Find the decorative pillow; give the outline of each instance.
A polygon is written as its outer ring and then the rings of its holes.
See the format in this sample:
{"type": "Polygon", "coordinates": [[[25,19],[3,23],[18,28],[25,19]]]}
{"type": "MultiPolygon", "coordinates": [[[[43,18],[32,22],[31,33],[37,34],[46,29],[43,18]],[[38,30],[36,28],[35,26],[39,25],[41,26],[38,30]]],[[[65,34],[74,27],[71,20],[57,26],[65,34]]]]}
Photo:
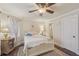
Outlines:
{"type": "Polygon", "coordinates": [[[32,36],[32,33],[30,32],[26,33],[25,32],[25,36],[32,36]]]}

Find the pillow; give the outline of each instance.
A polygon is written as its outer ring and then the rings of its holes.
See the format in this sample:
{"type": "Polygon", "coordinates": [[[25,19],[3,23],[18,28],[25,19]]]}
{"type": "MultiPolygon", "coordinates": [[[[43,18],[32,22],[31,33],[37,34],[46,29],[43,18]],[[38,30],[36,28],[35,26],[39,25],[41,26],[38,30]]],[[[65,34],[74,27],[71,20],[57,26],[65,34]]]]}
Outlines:
{"type": "Polygon", "coordinates": [[[25,36],[32,36],[32,33],[30,32],[26,33],[25,32],[25,36]]]}

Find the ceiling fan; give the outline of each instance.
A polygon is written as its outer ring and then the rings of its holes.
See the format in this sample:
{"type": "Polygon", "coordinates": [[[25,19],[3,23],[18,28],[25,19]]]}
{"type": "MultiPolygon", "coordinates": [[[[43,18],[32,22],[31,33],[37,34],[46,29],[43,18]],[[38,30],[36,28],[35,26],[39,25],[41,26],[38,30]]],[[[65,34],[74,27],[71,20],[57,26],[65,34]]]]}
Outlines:
{"type": "Polygon", "coordinates": [[[36,12],[34,11],[39,11],[41,17],[43,14],[43,13],[47,12],[51,14],[55,13],[53,12],[55,11],[51,10],[50,6],[54,5],[56,3],[34,3],[39,7],[37,9],[29,11],[29,13],[36,12]]]}

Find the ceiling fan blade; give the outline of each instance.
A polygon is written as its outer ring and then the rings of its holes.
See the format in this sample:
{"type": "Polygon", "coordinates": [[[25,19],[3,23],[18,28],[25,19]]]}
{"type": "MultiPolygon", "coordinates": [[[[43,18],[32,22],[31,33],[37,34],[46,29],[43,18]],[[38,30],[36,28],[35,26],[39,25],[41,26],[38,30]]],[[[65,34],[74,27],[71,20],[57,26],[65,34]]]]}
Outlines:
{"type": "Polygon", "coordinates": [[[41,3],[42,8],[45,7],[46,3],[41,3]]]}
{"type": "Polygon", "coordinates": [[[47,9],[46,12],[51,13],[51,14],[55,12],[54,11],[47,9]]]}
{"type": "Polygon", "coordinates": [[[48,7],[49,7],[55,4],[56,3],[48,3],[48,7]]]}
{"type": "Polygon", "coordinates": [[[36,5],[43,8],[46,4],[47,3],[36,3],[36,5]]]}
{"type": "Polygon", "coordinates": [[[40,7],[42,5],[40,3],[36,3],[36,5],[40,7]]]}
{"type": "Polygon", "coordinates": [[[36,10],[32,10],[28,12],[31,13],[39,10],[37,9],[36,10]]]}

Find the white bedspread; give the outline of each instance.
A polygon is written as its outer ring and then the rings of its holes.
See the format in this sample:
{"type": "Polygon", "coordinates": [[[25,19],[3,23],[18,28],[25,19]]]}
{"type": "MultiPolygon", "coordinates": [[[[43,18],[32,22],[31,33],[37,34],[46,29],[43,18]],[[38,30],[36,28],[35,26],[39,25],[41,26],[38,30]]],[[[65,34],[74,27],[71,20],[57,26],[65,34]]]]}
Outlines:
{"type": "Polygon", "coordinates": [[[39,35],[34,35],[36,36],[25,36],[24,39],[24,47],[31,48],[29,47],[34,47],[43,43],[49,42],[48,41],[48,37],[39,35]]]}

